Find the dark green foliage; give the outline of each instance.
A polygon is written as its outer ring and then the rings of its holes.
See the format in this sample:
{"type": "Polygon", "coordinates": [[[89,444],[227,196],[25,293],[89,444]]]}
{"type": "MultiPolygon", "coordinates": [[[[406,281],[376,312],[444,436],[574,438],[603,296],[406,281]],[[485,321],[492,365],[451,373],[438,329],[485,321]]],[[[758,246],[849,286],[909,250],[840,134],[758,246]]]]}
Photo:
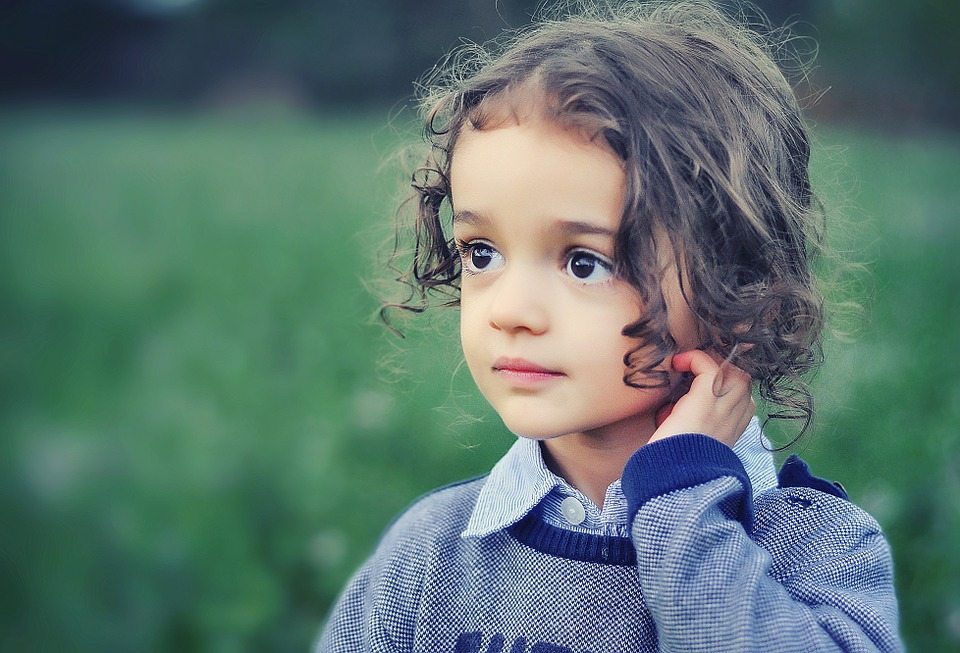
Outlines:
{"type": "MultiPolygon", "coordinates": [[[[577,4],[566,0],[474,0],[466,3],[437,0],[276,0],[269,2],[250,0],[7,0],[0,24],[0,98],[70,97],[215,103],[261,99],[327,107],[362,101],[389,102],[412,93],[412,83],[463,38],[483,43],[505,29],[525,26],[540,5],[577,4]]],[[[798,35],[814,38],[820,49],[815,78],[818,88],[835,87],[819,107],[827,115],[853,115],[895,125],[931,121],[956,126],[960,106],[960,3],[943,0],[757,0],[745,3],[766,12],[774,25],[791,24],[798,35]]],[[[808,39],[795,44],[801,52],[812,53],[816,44],[808,39]]],[[[745,4],[737,0],[717,0],[720,5],[735,7],[745,4]]]]}
{"type": "MultiPolygon", "coordinates": [[[[416,329],[399,344],[371,320],[377,304],[361,280],[382,276],[372,254],[388,235],[397,179],[377,166],[401,138],[383,126],[385,116],[252,118],[9,111],[0,116],[0,516],[2,650],[203,651],[305,651],[333,598],[394,515],[427,488],[485,471],[511,442],[494,415],[476,398],[457,352],[455,315],[441,312],[415,321],[437,329],[416,329]],[[394,374],[379,364],[385,359],[407,372],[394,374]]],[[[854,344],[831,344],[817,393],[822,410],[812,433],[797,447],[819,473],[842,480],[856,500],[872,510],[886,527],[896,555],[905,631],[915,650],[949,650],[960,637],[958,486],[960,375],[957,363],[960,229],[957,186],[960,152],[957,138],[900,140],[823,130],[823,141],[849,145],[818,165],[819,176],[844,193],[828,192],[828,205],[855,221],[850,233],[834,242],[872,264],[875,301],[854,344]]]]}

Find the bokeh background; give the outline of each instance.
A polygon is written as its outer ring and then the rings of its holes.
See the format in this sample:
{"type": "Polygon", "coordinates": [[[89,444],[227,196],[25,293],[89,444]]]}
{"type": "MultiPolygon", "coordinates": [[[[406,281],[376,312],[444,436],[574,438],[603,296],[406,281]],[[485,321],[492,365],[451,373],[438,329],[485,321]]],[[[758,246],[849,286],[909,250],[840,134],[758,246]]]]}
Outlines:
{"type": "MultiPolygon", "coordinates": [[[[408,338],[392,338],[373,318],[378,303],[368,284],[384,276],[382,255],[404,176],[390,156],[416,137],[411,84],[462,38],[483,42],[505,28],[525,25],[537,4],[523,0],[7,0],[0,9],[0,649],[7,651],[306,651],[339,589],[368,553],[389,520],[418,495],[437,485],[485,472],[512,441],[477,395],[459,362],[452,311],[437,313],[406,325],[408,338]]],[[[832,243],[843,259],[863,264],[834,299],[859,299],[864,310],[841,325],[853,339],[830,339],[826,366],[815,382],[820,411],[812,432],[791,449],[843,484],[887,531],[895,556],[903,631],[912,651],[960,650],[960,4],[941,0],[797,0],[759,3],[776,23],[792,22],[798,36],[811,37],[820,45],[808,82],[802,85],[818,146],[813,169],[833,223],[832,243]]],[[[795,42],[806,57],[815,41],[795,42]]]]}

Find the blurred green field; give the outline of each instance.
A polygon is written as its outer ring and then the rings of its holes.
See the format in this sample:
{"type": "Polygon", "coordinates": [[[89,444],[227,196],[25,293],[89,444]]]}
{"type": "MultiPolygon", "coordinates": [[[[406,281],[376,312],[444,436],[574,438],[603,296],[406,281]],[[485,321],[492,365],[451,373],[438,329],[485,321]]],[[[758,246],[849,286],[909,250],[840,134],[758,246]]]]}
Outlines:
{"type": "MultiPolygon", "coordinates": [[[[377,303],[364,281],[381,276],[375,253],[388,238],[399,177],[381,164],[402,140],[383,112],[346,116],[201,116],[137,111],[37,109],[0,112],[0,587],[0,649],[80,651],[306,651],[334,597],[392,517],[421,492],[443,483],[485,472],[512,440],[475,394],[457,353],[454,314],[427,316],[404,342],[391,337],[372,319],[377,303]]],[[[817,387],[820,413],[813,431],[795,447],[820,474],[837,479],[884,525],[895,551],[904,632],[912,651],[947,651],[960,647],[960,328],[960,135],[944,134],[908,138],[819,127],[822,144],[816,167],[830,211],[848,224],[833,242],[844,255],[869,264],[870,274],[857,276],[866,310],[854,342],[832,342],[817,387]]]]}

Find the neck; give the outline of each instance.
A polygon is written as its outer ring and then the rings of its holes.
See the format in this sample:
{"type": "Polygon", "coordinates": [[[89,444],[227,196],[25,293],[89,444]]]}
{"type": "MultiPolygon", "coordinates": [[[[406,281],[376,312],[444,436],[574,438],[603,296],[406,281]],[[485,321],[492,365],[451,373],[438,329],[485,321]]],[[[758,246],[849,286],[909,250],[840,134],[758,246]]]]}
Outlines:
{"type": "Polygon", "coordinates": [[[546,465],[554,473],[563,478],[602,509],[607,489],[611,483],[619,479],[628,460],[635,452],[649,440],[650,435],[626,438],[594,433],[575,433],[542,441],[542,451],[546,465]]]}

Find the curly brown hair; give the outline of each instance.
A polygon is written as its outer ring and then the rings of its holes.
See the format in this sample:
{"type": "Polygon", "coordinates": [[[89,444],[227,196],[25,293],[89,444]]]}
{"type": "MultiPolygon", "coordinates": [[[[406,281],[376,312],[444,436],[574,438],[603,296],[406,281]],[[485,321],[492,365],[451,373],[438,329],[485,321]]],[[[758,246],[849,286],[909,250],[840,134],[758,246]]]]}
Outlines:
{"type": "Polygon", "coordinates": [[[437,294],[449,305],[459,304],[460,258],[450,235],[450,165],[463,126],[484,129],[493,117],[534,101],[543,116],[609,147],[622,160],[627,178],[627,196],[615,242],[614,271],[639,291],[645,308],[622,332],[644,343],[624,356],[624,383],[636,387],[662,387],[669,382],[659,366],[677,347],[667,327],[667,307],[661,290],[664,273],[679,274],[680,288],[698,322],[702,348],[729,359],[752,376],[762,399],[778,408],[768,417],[800,420],[802,435],[813,416],[813,398],[804,377],[820,363],[823,302],[810,266],[823,245],[823,212],[811,189],[808,173],[810,142],[796,95],[773,55],[784,39],[761,35],[707,1],[581,6],[576,14],[541,18],[532,27],[485,46],[464,46],[437,68],[421,86],[421,106],[428,152],[425,163],[413,173],[415,212],[412,260],[399,270],[398,280],[410,290],[405,300],[384,306],[421,312],[437,294]]]}

